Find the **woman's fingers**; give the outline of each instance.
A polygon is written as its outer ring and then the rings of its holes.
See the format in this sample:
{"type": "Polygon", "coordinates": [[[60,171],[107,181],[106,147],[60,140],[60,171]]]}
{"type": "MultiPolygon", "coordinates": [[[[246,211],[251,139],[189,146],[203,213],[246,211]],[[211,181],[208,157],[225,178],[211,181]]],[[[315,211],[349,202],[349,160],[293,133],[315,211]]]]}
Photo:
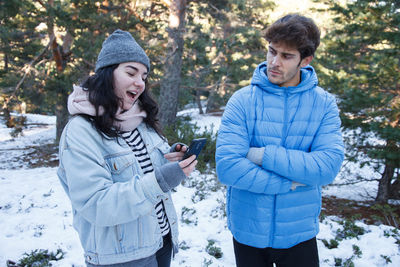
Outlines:
{"type": "Polygon", "coordinates": [[[168,160],[172,162],[181,160],[183,158],[184,152],[170,152],[172,153],[168,153],[163,156],[168,160]]]}
{"type": "Polygon", "coordinates": [[[189,176],[191,172],[195,169],[195,167],[197,164],[196,156],[194,155],[193,155],[188,158],[179,162],[179,164],[186,176],[189,176]]]}
{"type": "Polygon", "coordinates": [[[177,144],[175,148],[175,151],[180,152],[186,152],[188,148],[186,145],[181,144],[177,144]]]}
{"type": "Polygon", "coordinates": [[[187,177],[188,175],[189,177],[190,173],[194,171],[196,166],[198,162],[197,160],[194,160],[191,164],[183,169],[183,171],[187,177]]]}

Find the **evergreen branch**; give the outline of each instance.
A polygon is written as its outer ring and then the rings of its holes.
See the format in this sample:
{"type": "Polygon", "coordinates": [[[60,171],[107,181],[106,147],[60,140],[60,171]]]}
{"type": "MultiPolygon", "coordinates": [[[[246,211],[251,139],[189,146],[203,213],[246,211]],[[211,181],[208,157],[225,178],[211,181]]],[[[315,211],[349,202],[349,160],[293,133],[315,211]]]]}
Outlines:
{"type": "Polygon", "coordinates": [[[212,89],[220,86],[223,85],[227,86],[232,87],[236,86],[238,84],[228,83],[221,83],[220,82],[207,86],[203,87],[191,86],[182,86],[182,88],[198,90],[203,91],[211,91],[212,89]]]}
{"type": "Polygon", "coordinates": [[[31,62],[23,67],[22,70],[24,73],[23,77],[21,79],[16,86],[14,90],[10,96],[5,102],[3,106],[3,108],[7,107],[9,102],[15,97],[18,91],[25,80],[28,74],[31,70],[34,65],[39,61],[39,59],[43,57],[49,48],[53,40],[53,38],[52,38],[47,45],[41,52],[41,53],[36,56],[31,62]]]}

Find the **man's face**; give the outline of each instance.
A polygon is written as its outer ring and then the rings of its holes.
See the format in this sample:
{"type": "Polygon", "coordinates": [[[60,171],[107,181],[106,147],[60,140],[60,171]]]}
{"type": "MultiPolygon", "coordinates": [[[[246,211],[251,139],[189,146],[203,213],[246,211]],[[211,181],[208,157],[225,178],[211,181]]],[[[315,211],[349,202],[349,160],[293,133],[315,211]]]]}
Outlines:
{"type": "Polygon", "coordinates": [[[282,87],[297,86],[300,82],[300,71],[301,67],[307,66],[312,60],[313,56],[307,57],[301,60],[300,52],[295,48],[290,47],[282,43],[277,43],[274,42],[270,43],[267,55],[267,64],[268,62],[267,74],[269,81],[273,83],[282,87]]]}

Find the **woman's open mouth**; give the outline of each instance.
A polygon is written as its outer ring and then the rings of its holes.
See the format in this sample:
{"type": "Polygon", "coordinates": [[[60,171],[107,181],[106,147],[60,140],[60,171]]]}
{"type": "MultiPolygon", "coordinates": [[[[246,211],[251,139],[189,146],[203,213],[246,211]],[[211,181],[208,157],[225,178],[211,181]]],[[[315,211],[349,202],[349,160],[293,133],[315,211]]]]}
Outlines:
{"type": "Polygon", "coordinates": [[[137,93],[132,91],[127,91],[127,93],[128,97],[132,99],[133,101],[136,97],[137,93]]]}

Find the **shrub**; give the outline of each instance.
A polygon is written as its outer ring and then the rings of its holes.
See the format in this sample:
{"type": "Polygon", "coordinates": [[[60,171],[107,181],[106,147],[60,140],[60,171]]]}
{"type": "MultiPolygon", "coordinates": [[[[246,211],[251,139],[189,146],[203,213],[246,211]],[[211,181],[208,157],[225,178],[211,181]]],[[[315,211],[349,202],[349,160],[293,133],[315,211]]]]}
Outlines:
{"type": "Polygon", "coordinates": [[[51,266],[53,265],[49,262],[52,261],[57,261],[63,259],[65,254],[61,249],[57,249],[56,253],[52,252],[47,251],[49,250],[39,249],[35,249],[37,250],[32,251],[28,254],[29,253],[24,253],[24,256],[19,260],[18,264],[12,261],[8,261],[7,264],[8,267],[32,267],[30,266],[39,267],[46,267],[51,266]]]}
{"type": "Polygon", "coordinates": [[[337,248],[339,244],[339,242],[335,239],[331,239],[329,242],[325,239],[320,240],[322,241],[322,242],[325,246],[326,247],[329,249],[337,248]]]}
{"type": "Polygon", "coordinates": [[[206,252],[210,255],[216,258],[217,259],[221,258],[223,255],[221,248],[220,248],[215,245],[216,241],[212,239],[207,241],[209,242],[208,243],[206,247],[206,252]]]}
{"type": "Polygon", "coordinates": [[[196,212],[197,211],[193,208],[182,207],[181,214],[181,219],[182,223],[188,224],[192,224],[196,226],[198,223],[198,219],[196,215],[195,217],[196,212]]]}
{"type": "Polygon", "coordinates": [[[365,229],[356,225],[354,220],[350,219],[351,220],[345,220],[339,223],[343,225],[343,230],[338,229],[336,235],[336,239],[340,241],[341,240],[351,238],[357,238],[358,240],[358,236],[362,235],[365,233],[365,229]]]}

